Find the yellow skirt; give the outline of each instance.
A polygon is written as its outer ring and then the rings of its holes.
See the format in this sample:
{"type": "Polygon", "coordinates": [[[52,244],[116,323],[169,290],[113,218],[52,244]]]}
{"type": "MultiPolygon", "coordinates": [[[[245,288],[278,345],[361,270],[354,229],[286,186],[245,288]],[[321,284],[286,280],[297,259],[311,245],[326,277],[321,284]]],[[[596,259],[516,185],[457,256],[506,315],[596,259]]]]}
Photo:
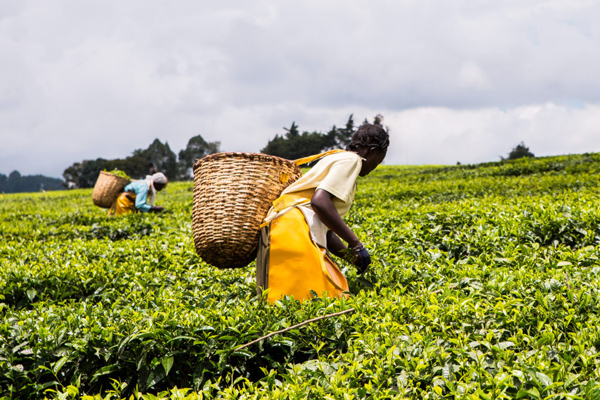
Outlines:
{"type": "Polygon", "coordinates": [[[127,192],[122,192],[119,196],[113,205],[109,210],[108,215],[112,216],[116,216],[131,213],[136,212],[135,203],[136,196],[135,193],[127,192]]]}
{"type": "Polygon", "coordinates": [[[287,295],[303,301],[313,298],[313,293],[319,296],[338,297],[347,296],[348,286],[346,279],[333,260],[328,256],[327,252],[312,241],[308,225],[303,214],[298,208],[294,207],[289,211],[271,222],[269,226],[262,227],[257,262],[257,285],[260,294],[262,290],[270,289],[267,296],[268,301],[272,303],[287,295]]]}

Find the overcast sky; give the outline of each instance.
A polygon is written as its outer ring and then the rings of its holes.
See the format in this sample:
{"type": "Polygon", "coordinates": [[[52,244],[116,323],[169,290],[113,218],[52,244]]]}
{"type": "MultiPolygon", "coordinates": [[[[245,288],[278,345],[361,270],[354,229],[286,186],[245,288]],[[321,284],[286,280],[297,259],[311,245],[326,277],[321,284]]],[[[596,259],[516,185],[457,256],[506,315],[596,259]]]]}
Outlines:
{"type": "Polygon", "coordinates": [[[351,113],[358,122],[381,113],[392,137],[386,164],[439,164],[474,163],[499,160],[522,140],[536,156],[600,151],[600,1],[594,0],[309,0],[295,1],[223,0],[217,1],[179,0],[59,1],[1,0],[0,5],[0,173],[42,174],[57,177],[74,162],[98,158],[123,158],[158,138],[178,154],[192,136],[200,134],[208,141],[221,141],[221,150],[259,152],[273,136],[295,121],[301,131],[327,131],[332,125],[344,125],[351,113]]]}

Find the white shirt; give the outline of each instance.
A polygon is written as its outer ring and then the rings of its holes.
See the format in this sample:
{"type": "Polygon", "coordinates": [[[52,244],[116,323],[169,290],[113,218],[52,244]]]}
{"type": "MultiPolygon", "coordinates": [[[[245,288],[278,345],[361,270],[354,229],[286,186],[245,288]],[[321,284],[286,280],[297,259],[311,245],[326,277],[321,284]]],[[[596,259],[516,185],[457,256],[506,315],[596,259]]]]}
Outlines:
{"type": "MultiPolygon", "coordinates": [[[[281,195],[307,191],[302,195],[312,197],[316,189],[323,189],[333,195],[332,203],[342,218],[348,213],[354,199],[357,178],[362,168],[362,159],[358,154],[348,151],[344,151],[324,157],[304,175],[284,190],[281,195]]],[[[327,244],[326,235],[329,229],[316,215],[309,202],[296,205],[303,213],[309,226],[312,240],[325,249],[327,244]]],[[[275,217],[270,210],[267,219],[275,217]]]]}

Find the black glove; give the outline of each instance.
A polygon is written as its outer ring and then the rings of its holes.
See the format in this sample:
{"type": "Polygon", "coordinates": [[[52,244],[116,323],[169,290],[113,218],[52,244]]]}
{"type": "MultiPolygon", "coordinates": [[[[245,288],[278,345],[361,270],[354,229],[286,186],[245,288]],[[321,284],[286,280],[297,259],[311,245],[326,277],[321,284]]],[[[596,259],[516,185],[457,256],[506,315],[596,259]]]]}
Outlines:
{"type": "Polygon", "coordinates": [[[359,274],[365,273],[371,263],[371,259],[368,250],[363,246],[359,246],[351,249],[356,257],[354,263],[358,270],[359,274]]]}

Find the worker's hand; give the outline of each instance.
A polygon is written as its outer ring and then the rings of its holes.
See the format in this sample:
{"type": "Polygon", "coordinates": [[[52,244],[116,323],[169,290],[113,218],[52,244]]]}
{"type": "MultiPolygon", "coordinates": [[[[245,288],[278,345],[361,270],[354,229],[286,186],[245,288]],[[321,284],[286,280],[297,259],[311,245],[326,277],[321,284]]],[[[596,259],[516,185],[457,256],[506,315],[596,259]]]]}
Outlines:
{"type": "Polygon", "coordinates": [[[165,209],[161,206],[152,206],[150,209],[151,212],[161,212],[165,209]]]}
{"type": "Polygon", "coordinates": [[[370,254],[366,248],[362,245],[352,248],[352,252],[355,254],[354,263],[357,268],[359,274],[365,273],[371,262],[370,254]]]}

